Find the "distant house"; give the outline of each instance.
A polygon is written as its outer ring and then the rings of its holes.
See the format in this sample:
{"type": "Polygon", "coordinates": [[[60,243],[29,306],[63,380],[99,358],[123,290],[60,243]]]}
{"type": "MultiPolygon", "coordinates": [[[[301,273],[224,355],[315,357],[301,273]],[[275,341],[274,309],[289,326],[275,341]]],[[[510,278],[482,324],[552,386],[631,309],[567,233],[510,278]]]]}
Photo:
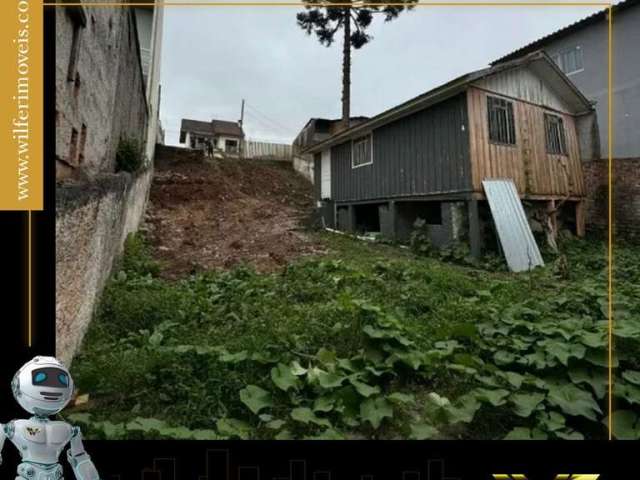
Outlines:
{"type": "Polygon", "coordinates": [[[179,143],[184,144],[189,148],[196,149],[205,149],[208,141],[212,142],[213,147],[218,151],[223,152],[228,155],[238,155],[244,138],[244,133],[240,125],[235,122],[220,120],[203,121],[183,119],[181,125],[179,143]]]}
{"type": "Polygon", "coordinates": [[[584,233],[584,183],[580,158],[593,155],[594,142],[592,125],[596,122],[593,106],[549,57],[540,51],[519,59],[467,74],[317,143],[304,151],[314,155],[315,194],[325,224],[346,231],[374,231],[399,240],[407,240],[418,217],[427,222],[431,243],[442,246],[462,241],[469,242],[473,255],[479,255],[493,228],[482,184],[485,179],[512,179],[521,197],[533,212],[559,211],[555,214],[579,235],[584,233]]]}
{"type": "Polygon", "coordinates": [[[587,196],[586,205],[589,228],[606,229],[609,225],[608,199],[609,181],[613,184],[613,208],[612,223],[617,237],[640,238],[640,0],[626,0],[611,7],[612,19],[611,97],[612,101],[611,136],[608,129],[609,99],[609,17],[608,10],[603,10],[546,36],[503,57],[492,64],[497,65],[526,55],[535,50],[544,50],[589,100],[595,101],[599,132],[599,147],[592,158],[583,157],[587,196]],[[611,156],[614,161],[611,178],[608,165],[609,151],[609,141],[611,141],[611,156]]]}
{"type": "MultiPolygon", "coordinates": [[[[338,132],[343,127],[342,119],[311,118],[305,125],[293,141],[293,163],[294,169],[313,182],[314,181],[313,166],[313,156],[301,153],[306,149],[338,132]]],[[[350,124],[352,127],[369,119],[367,116],[350,117],[350,124]]]]}
{"type": "MultiPolygon", "coordinates": [[[[294,152],[299,152],[322,140],[327,138],[340,130],[342,123],[342,119],[311,118],[296,137],[293,142],[294,152]]],[[[350,118],[350,125],[354,126],[367,120],[369,117],[359,116],[350,118]]]]}

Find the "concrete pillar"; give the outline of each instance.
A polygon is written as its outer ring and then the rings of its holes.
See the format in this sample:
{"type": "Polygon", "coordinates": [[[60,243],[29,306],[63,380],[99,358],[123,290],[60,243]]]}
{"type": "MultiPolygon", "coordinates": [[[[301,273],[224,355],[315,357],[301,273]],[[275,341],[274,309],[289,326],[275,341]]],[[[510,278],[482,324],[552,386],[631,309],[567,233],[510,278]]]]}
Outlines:
{"type": "Polygon", "coordinates": [[[482,237],[480,223],[478,203],[477,199],[472,199],[467,202],[468,207],[469,227],[469,233],[471,256],[476,259],[480,258],[482,250],[482,237]]]}
{"type": "Polygon", "coordinates": [[[396,206],[394,201],[391,201],[386,204],[379,206],[380,230],[383,237],[392,240],[396,240],[396,206]]]}
{"type": "Polygon", "coordinates": [[[347,220],[346,231],[350,233],[354,233],[356,229],[355,209],[354,205],[348,205],[347,210],[348,208],[347,220]]]}

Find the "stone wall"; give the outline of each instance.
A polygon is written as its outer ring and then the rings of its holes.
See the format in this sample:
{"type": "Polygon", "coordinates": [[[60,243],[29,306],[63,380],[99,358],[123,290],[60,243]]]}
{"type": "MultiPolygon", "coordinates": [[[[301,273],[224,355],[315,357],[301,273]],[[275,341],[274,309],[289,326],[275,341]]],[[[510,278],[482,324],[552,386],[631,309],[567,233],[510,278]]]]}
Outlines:
{"type": "Polygon", "coordinates": [[[147,200],[152,174],[150,169],[136,175],[126,173],[106,174],[90,182],[69,182],[58,186],[56,200],[56,355],[68,365],[80,345],[92,318],[100,295],[111,272],[114,262],[121,253],[124,241],[129,233],[136,231],[143,216],[147,200]]]}
{"type": "MultiPolygon", "coordinates": [[[[640,240],[640,158],[636,159],[613,159],[613,183],[614,230],[617,238],[631,240],[640,240]]],[[[608,160],[598,160],[583,163],[583,170],[588,194],[587,199],[587,229],[594,231],[603,231],[607,229],[608,223],[608,160]]]]}
{"type": "Polygon", "coordinates": [[[115,154],[120,138],[130,135],[143,142],[147,126],[147,107],[135,20],[132,9],[112,7],[77,7],[56,8],[56,175],[58,179],[73,177],[93,177],[102,172],[115,172],[115,154]]]}

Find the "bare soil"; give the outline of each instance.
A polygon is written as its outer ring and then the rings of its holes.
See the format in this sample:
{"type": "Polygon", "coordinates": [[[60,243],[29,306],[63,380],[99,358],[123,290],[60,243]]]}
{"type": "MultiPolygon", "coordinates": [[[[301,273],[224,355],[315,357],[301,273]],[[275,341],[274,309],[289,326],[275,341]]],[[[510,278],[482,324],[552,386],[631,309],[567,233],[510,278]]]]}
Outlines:
{"type": "Polygon", "coordinates": [[[163,275],[169,278],[178,278],[198,271],[214,269],[227,269],[242,263],[251,264],[257,271],[266,272],[277,270],[295,258],[323,251],[322,247],[305,233],[304,224],[309,217],[313,204],[312,185],[288,165],[271,162],[224,159],[206,163],[189,159],[175,159],[157,164],[150,195],[150,202],[145,223],[155,256],[162,264],[163,275]]]}

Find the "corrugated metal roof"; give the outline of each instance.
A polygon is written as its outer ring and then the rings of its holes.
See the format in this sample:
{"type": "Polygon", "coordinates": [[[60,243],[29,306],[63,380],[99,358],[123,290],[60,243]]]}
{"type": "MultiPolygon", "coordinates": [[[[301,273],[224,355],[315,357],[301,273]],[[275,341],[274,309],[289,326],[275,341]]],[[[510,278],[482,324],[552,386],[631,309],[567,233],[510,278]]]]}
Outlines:
{"type": "MultiPolygon", "coordinates": [[[[551,33],[537,40],[515,50],[508,54],[503,56],[491,63],[493,65],[512,60],[533,51],[542,49],[550,42],[593,24],[606,19],[608,9],[604,9],[551,33]]],[[[616,13],[635,5],[640,5],[640,0],[627,0],[618,3],[612,7],[615,17],[616,13]]]]}
{"type": "Polygon", "coordinates": [[[545,265],[533,235],[515,185],[511,179],[485,179],[482,183],[487,197],[501,245],[509,268],[515,272],[526,271],[538,266],[545,265]]]}

